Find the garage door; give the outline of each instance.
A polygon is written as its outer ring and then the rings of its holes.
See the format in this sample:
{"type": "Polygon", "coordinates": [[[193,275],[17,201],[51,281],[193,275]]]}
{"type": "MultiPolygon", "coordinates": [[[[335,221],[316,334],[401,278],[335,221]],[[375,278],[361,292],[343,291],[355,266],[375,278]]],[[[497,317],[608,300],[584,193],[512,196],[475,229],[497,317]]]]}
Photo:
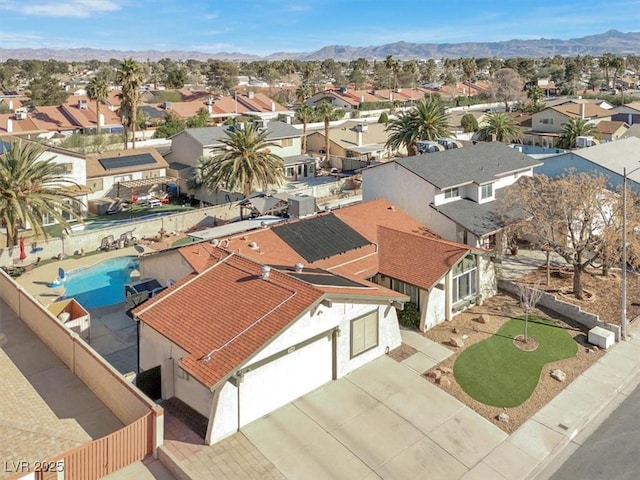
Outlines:
{"type": "Polygon", "coordinates": [[[240,384],[240,422],[241,426],[259,418],[332,380],[332,350],[331,336],[327,336],[283,356],[267,364],[246,373],[243,380],[240,384]]]}

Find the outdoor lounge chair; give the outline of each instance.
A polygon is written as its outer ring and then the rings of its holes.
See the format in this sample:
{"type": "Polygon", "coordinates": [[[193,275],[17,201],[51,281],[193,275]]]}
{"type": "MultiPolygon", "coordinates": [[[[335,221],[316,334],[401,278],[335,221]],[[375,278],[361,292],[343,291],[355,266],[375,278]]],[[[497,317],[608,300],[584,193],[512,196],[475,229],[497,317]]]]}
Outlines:
{"type": "Polygon", "coordinates": [[[126,247],[138,244],[137,239],[133,234],[133,231],[128,231],[121,234],[118,242],[125,246],[126,247]]]}
{"type": "Polygon", "coordinates": [[[99,248],[101,250],[108,251],[112,249],[113,248],[118,248],[118,244],[115,240],[113,235],[109,235],[101,239],[101,244],[99,248]]]}

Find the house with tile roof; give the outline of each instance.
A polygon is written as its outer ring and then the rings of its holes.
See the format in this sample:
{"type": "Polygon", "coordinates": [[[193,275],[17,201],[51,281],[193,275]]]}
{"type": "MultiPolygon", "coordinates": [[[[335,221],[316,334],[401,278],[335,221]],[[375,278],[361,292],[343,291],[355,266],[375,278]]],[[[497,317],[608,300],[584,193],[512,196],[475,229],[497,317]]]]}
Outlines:
{"type": "Polygon", "coordinates": [[[399,345],[400,339],[396,311],[407,300],[417,304],[423,330],[444,321],[475,302],[496,292],[490,261],[477,249],[440,239],[388,201],[376,200],[293,221],[174,249],[141,256],[140,273],[170,287],[133,309],[132,314],[140,323],[140,370],[161,369],[162,398],[178,397],[208,419],[207,443],[213,443],[245,425],[323,384],[340,377],[399,345]]]}
{"type": "Polygon", "coordinates": [[[99,117],[96,108],[96,104],[85,95],[74,95],[69,97],[69,101],[63,104],[59,107],[64,115],[75,125],[79,127],[83,133],[95,132],[99,123],[103,133],[121,133],[125,129],[122,125],[120,117],[113,111],[107,108],[101,108],[99,117]]]}
{"type": "Polygon", "coordinates": [[[112,198],[125,198],[129,200],[132,195],[148,195],[151,190],[160,193],[164,191],[164,184],[173,183],[175,179],[167,176],[168,163],[156,149],[151,147],[126,150],[113,151],[106,151],[100,154],[90,154],[85,156],[86,168],[86,186],[90,189],[89,200],[101,199],[105,197],[112,198]]]}
{"type": "Polygon", "coordinates": [[[569,102],[547,108],[539,112],[534,113],[531,118],[531,129],[523,133],[523,142],[528,144],[549,147],[554,147],[558,140],[562,131],[562,126],[572,119],[580,118],[585,119],[596,125],[601,121],[612,121],[612,110],[608,110],[592,103],[583,102],[579,103],[569,102]]]}
{"type": "Polygon", "coordinates": [[[601,121],[596,124],[595,129],[595,135],[600,142],[608,142],[617,140],[623,136],[628,130],[629,126],[626,122],[620,121],[601,121]]]}
{"type": "Polygon", "coordinates": [[[503,195],[505,189],[523,175],[533,176],[533,169],[541,163],[527,155],[499,142],[492,142],[404,158],[367,168],[362,172],[364,201],[383,197],[393,203],[431,230],[446,239],[481,248],[501,247],[504,227],[497,200],[503,195]]]}
{"type": "MultiPolygon", "coordinates": [[[[329,130],[329,138],[331,146],[332,166],[344,170],[352,170],[366,166],[367,162],[376,161],[390,157],[385,145],[390,135],[386,130],[386,125],[378,123],[370,123],[351,121],[347,121],[329,130]],[[348,168],[349,159],[365,162],[364,165],[348,168]]],[[[307,133],[307,152],[320,155],[325,153],[326,143],[324,129],[307,133]]],[[[406,154],[406,150],[400,153],[406,154]]]]}
{"type": "MultiPolygon", "coordinates": [[[[287,123],[274,120],[256,120],[256,124],[267,131],[266,140],[277,144],[270,150],[283,159],[285,166],[285,178],[289,180],[299,180],[315,177],[316,168],[315,161],[313,157],[302,154],[302,131],[287,123]]],[[[171,150],[166,156],[168,162],[172,163],[176,162],[194,168],[198,165],[201,158],[207,158],[225,151],[226,145],[219,140],[228,138],[227,133],[236,128],[242,128],[242,124],[195,128],[188,128],[171,137],[171,150]]]]}

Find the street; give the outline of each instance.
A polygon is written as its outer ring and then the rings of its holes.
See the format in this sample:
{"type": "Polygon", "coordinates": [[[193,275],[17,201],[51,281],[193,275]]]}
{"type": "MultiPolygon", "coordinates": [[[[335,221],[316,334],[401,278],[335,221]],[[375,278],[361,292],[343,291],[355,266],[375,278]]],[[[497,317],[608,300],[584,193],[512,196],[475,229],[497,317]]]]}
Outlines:
{"type": "Polygon", "coordinates": [[[633,391],[589,437],[585,440],[550,478],[550,480],[573,480],[577,479],[586,480],[609,479],[621,480],[638,478],[640,447],[640,417],[637,411],[638,402],[640,402],[640,387],[636,387],[633,391]]]}

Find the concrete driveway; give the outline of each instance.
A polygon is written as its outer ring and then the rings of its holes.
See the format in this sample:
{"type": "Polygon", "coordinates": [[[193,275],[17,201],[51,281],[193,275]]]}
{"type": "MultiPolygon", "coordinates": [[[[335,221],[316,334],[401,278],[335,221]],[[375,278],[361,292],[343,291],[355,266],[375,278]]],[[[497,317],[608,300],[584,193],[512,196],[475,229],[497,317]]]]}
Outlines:
{"type": "Polygon", "coordinates": [[[392,479],[427,478],[431,480],[460,478],[507,438],[507,434],[423,378],[408,366],[383,356],[337,381],[331,382],[243,428],[242,432],[273,465],[289,479],[392,479]]]}

